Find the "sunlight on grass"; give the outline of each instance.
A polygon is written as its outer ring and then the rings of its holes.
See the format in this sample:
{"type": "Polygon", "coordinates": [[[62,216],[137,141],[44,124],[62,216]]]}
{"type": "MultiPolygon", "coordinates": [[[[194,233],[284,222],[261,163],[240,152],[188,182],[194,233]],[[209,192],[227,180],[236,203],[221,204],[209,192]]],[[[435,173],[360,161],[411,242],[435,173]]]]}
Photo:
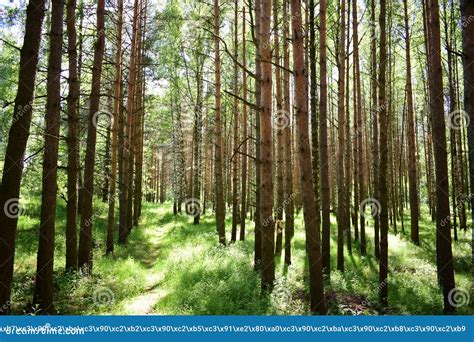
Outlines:
{"type": "MultiPolygon", "coordinates": [[[[271,295],[261,295],[259,274],[253,270],[253,223],[248,220],[246,241],[239,241],[226,247],[219,246],[212,212],[202,216],[200,225],[194,225],[192,216],[173,216],[171,203],[160,206],[144,204],[140,226],[133,229],[128,245],[116,245],[114,256],[104,256],[106,223],[106,210],[99,210],[105,214],[96,218],[94,226],[94,271],[91,277],[64,273],[64,242],[65,208],[64,202],[59,201],[56,241],[55,274],[55,302],[60,314],[126,314],[261,315],[295,315],[308,314],[308,274],[302,213],[296,219],[296,229],[293,244],[293,264],[289,267],[284,266],[283,257],[276,259],[276,276],[275,289],[271,295]]],[[[421,247],[414,246],[409,239],[409,218],[405,218],[405,231],[389,237],[389,263],[390,272],[388,282],[390,307],[383,309],[378,306],[378,262],[373,256],[373,230],[370,219],[366,228],[368,257],[360,257],[358,241],[354,241],[352,255],[345,247],[345,273],[335,271],[337,248],[337,222],[332,216],[331,277],[325,281],[331,314],[442,314],[441,292],[437,283],[435,260],[435,228],[425,211],[420,224],[422,240],[421,247]]],[[[28,200],[28,211],[20,220],[14,282],[13,302],[15,311],[19,313],[31,301],[35,275],[38,226],[37,214],[39,202],[35,197],[28,200]]],[[[459,232],[460,241],[453,243],[457,287],[469,290],[471,285],[470,266],[470,233],[459,232]]],[[[466,306],[458,309],[459,314],[473,313],[471,309],[466,306]]],[[[106,208],[106,204],[96,201],[96,208],[106,208]]]]}

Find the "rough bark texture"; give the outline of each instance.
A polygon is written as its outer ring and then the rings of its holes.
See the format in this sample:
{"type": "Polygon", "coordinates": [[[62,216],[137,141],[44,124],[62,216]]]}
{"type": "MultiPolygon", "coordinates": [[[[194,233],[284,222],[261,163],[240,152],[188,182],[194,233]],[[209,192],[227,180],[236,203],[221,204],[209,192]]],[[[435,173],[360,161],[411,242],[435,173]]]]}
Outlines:
{"type": "Polygon", "coordinates": [[[327,35],[327,24],[326,20],[327,6],[326,0],[321,0],[320,5],[320,12],[319,16],[320,24],[319,28],[320,32],[320,100],[319,104],[320,116],[319,122],[320,128],[320,160],[321,164],[320,169],[321,204],[322,208],[322,266],[325,273],[330,274],[330,209],[331,205],[330,200],[329,161],[328,154],[328,94],[327,71],[327,45],[326,41],[327,35]]]}
{"type": "Polygon", "coordinates": [[[234,1],[234,68],[234,91],[233,108],[233,138],[232,171],[232,220],[231,241],[234,242],[237,240],[237,230],[239,215],[239,189],[238,184],[239,176],[238,178],[239,155],[238,151],[239,145],[239,101],[237,97],[239,93],[239,88],[238,79],[239,75],[238,64],[238,37],[239,33],[238,28],[238,1],[234,1]]]}
{"type": "Polygon", "coordinates": [[[388,306],[388,284],[387,280],[388,274],[388,231],[389,227],[388,216],[389,209],[388,202],[388,188],[387,184],[388,166],[388,134],[387,129],[383,129],[388,126],[388,109],[386,103],[386,78],[387,62],[386,29],[386,0],[380,0],[380,15],[379,19],[380,35],[380,58],[379,81],[379,118],[380,126],[379,151],[380,161],[378,178],[379,184],[380,220],[380,247],[379,270],[379,298],[381,305],[388,306]]]}
{"type": "Polygon", "coordinates": [[[117,48],[115,60],[115,72],[114,95],[112,144],[112,151],[111,172],[109,194],[109,206],[107,232],[107,242],[106,253],[108,254],[113,252],[114,248],[115,213],[116,180],[117,168],[117,154],[118,150],[117,146],[119,123],[119,118],[122,102],[122,48],[123,14],[123,0],[118,0],[117,9],[117,48]]]}
{"type": "MultiPolygon", "coordinates": [[[[365,188],[364,155],[363,131],[362,114],[362,90],[360,70],[359,49],[358,21],[357,8],[358,0],[353,0],[352,20],[353,20],[354,61],[355,81],[355,99],[356,105],[354,109],[357,114],[355,115],[356,127],[355,133],[356,135],[357,162],[358,166],[356,167],[358,179],[354,179],[354,183],[358,183],[357,190],[358,188],[358,194],[354,197],[358,199],[355,203],[355,211],[357,215],[359,204],[359,202],[365,200],[365,188]]],[[[366,256],[366,247],[365,218],[363,213],[360,213],[360,251],[362,256],[366,256]]]]}
{"type": "Polygon", "coordinates": [[[96,123],[97,115],[99,111],[101,82],[102,65],[105,47],[104,21],[105,7],[105,0],[98,0],[97,5],[97,23],[96,28],[97,40],[95,46],[92,81],[90,100],[90,107],[88,121],[88,127],[84,176],[84,188],[80,235],[78,260],[80,269],[84,267],[86,272],[90,272],[92,267],[92,248],[93,240],[92,236],[93,216],[94,173],[97,132],[96,123]]]}
{"type": "Polygon", "coordinates": [[[76,0],[68,0],[67,7],[67,26],[68,46],[69,74],[68,78],[69,94],[67,100],[68,126],[68,135],[67,139],[68,151],[67,190],[68,197],[67,208],[66,237],[66,271],[77,269],[78,261],[77,217],[78,203],[77,189],[79,165],[79,144],[78,140],[79,126],[78,110],[79,104],[79,95],[80,93],[77,66],[77,44],[76,21],[76,0]]]}
{"type": "Polygon", "coordinates": [[[221,67],[220,44],[220,7],[219,0],[214,0],[214,24],[215,46],[215,129],[216,140],[215,149],[215,178],[216,182],[215,187],[216,225],[220,243],[226,245],[225,228],[225,209],[223,181],[223,164],[222,166],[223,148],[222,126],[221,117],[221,67]]]}
{"type": "Polygon", "coordinates": [[[271,22],[272,6],[271,0],[262,0],[261,33],[261,48],[260,46],[261,58],[262,81],[261,88],[261,105],[262,111],[260,115],[260,122],[261,130],[260,134],[261,162],[261,189],[260,208],[262,224],[262,289],[271,291],[273,287],[273,283],[275,279],[275,263],[274,258],[275,236],[275,223],[273,217],[274,187],[273,178],[273,151],[272,128],[272,51],[270,31],[271,22]]]}
{"type": "Polygon", "coordinates": [[[240,241],[245,241],[245,235],[247,212],[247,169],[248,165],[247,161],[248,145],[248,139],[247,106],[245,102],[247,101],[247,74],[246,69],[247,65],[246,60],[246,10],[243,6],[242,21],[242,54],[243,76],[243,90],[242,90],[244,102],[242,105],[242,137],[243,141],[242,146],[242,159],[241,182],[241,192],[242,196],[241,205],[240,241]]]}
{"type": "Polygon", "coordinates": [[[416,147],[415,133],[414,116],[413,91],[412,81],[411,60],[410,30],[408,22],[408,0],[404,0],[404,16],[406,48],[406,57],[407,81],[406,85],[407,95],[407,121],[408,147],[409,161],[408,165],[409,185],[410,210],[411,212],[411,240],[417,245],[419,245],[419,228],[418,224],[419,218],[418,188],[417,179],[417,170],[416,147]]]}
{"type": "Polygon", "coordinates": [[[451,239],[451,229],[449,199],[448,166],[446,144],[446,131],[444,115],[443,79],[441,58],[440,39],[440,30],[439,7],[437,0],[428,0],[430,3],[428,14],[430,18],[430,36],[431,77],[430,87],[431,109],[431,121],[433,129],[433,133],[436,182],[436,214],[437,236],[438,276],[442,286],[444,298],[444,308],[445,312],[451,312],[455,309],[450,300],[450,291],[455,287],[451,239]]]}
{"type": "Polygon", "coordinates": [[[53,300],[53,282],[55,227],[56,217],[57,182],[58,149],[59,145],[60,119],[61,109],[60,105],[61,95],[61,70],[63,27],[64,4],[62,0],[53,0],[51,11],[50,48],[48,63],[47,88],[47,100],[45,118],[46,125],[44,138],[45,140],[44,149],[42,183],[41,206],[36,280],[33,303],[37,306],[42,314],[54,313],[53,300]]]}
{"type": "MultiPolygon", "coordinates": [[[[283,223],[284,189],[284,165],[283,156],[284,152],[283,139],[283,130],[288,123],[285,120],[285,114],[283,110],[282,80],[280,67],[275,67],[275,79],[276,101],[276,112],[275,116],[277,120],[275,126],[277,142],[276,143],[276,178],[277,182],[276,197],[276,210],[275,214],[276,218],[276,223],[275,227],[276,231],[275,256],[281,256],[283,241],[283,223]]],[[[274,62],[277,66],[281,65],[280,56],[280,41],[279,37],[280,31],[278,21],[279,23],[279,1],[274,0],[273,5],[274,57],[274,62]]]]}
{"type": "Polygon", "coordinates": [[[301,196],[303,203],[305,228],[306,234],[306,250],[308,255],[310,296],[311,300],[310,307],[313,313],[326,314],[326,308],[324,295],[320,237],[320,230],[319,226],[315,224],[316,208],[316,202],[314,193],[312,169],[311,164],[310,143],[308,131],[308,117],[306,75],[304,59],[301,11],[301,4],[300,0],[291,0],[291,6],[293,37],[293,50],[295,86],[298,91],[295,92],[296,122],[298,141],[299,160],[301,172],[300,176],[301,188],[301,196]]]}
{"type": "Polygon", "coordinates": [[[337,162],[337,182],[338,186],[337,207],[337,219],[338,231],[337,238],[338,242],[337,251],[337,269],[342,272],[344,271],[344,238],[346,230],[346,197],[344,160],[345,136],[345,76],[346,72],[345,61],[345,38],[346,34],[345,23],[346,1],[342,0],[340,8],[340,26],[338,50],[337,56],[338,78],[338,139],[337,162]]]}
{"type": "Polygon", "coordinates": [[[256,49],[255,72],[256,77],[255,82],[255,99],[257,108],[255,112],[255,134],[256,138],[255,149],[255,166],[256,170],[255,183],[256,190],[255,201],[255,242],[254,267],[255,270],[260,270],[262,265],[262,224],[260,203],[261,201],[261,160],[260,137],[261,93],[261,88],[262,84],[261,79],[261,57],[260,53],[261,39],[261,0],[255,0],[255,16],[254,39],[256,49]]]}
{"type": "Polygon", "coordinates": [[[0,283],[0,314],[9,314],[11,305],[10,300],[14,261],[16,233],[18,221],[20,186],[23,170],[23,160],[29,135],[32,114],[35,84],[45,7],[45,0],[30,0],[26,11],[25,34],[20,56],[18,86],[15,102],[12,125],[10,129],[6,151],[0,193],[0,218],[0,274],[2,275],[0,283]],[[8,210],[4,209],[8,206],[8,210]]]}
{"type": "MultiPolygon", "coordinates": [[[[474,26],[472,23],[468,23],[469,18],[474,18],[474,2],[467,0],[461,0],[461,23],[467,23],[462,25],[463,51],[464,86],[464,102],[465,110],[469,116],[469,122],[467,131],[468,135],[469,174],[470,193],[474,195],[474,26]]],[[[471,221],[474,225],[474,196],[471,195],[471,221]]],[[[474,261],[474,247],[473,245],[472,256],[474,261]]],[[[474,275],[474,262],[473,264],[472,274],[474,275]]],[[[473,238],[474,241],[474,230],[472,230],[473,238]]]]}
{"type": "Polygon", "coordinates": [[[283,40],[284,74],[284,101],[285,121],[287,124],[284,130],[284,143],[285,165],[285,265],[291,265],[291,243],[294,233],[294,200],[295,196],[293,188],[293,170],[292,157],[293,153],[292,142],[291,108],[290,81],[290,61],[289,42],[290,19],[288,15],[289,0],[283,0],[283,8],[284,26],[283,40]]]}

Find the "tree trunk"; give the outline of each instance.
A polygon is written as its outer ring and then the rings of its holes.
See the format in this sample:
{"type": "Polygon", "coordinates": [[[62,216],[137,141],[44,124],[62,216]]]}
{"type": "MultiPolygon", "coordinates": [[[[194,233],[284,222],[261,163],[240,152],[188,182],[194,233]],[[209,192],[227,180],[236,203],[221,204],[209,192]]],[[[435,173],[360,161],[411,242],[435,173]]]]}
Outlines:
{"type": "Polygon", "coordinates": [[[451,312],[455,310],[450,297],[451,291],[455,286],[451,239],[451,230],[449,200],[448,164],[447,160],[446,141],[446,131],[444,115],[443,81],[440,42],[440,30],[439,7],[437,0],[427,0],[429,3],[429,7],[430,28],[429,32],[431,53],[430,54],[431,62],[430,87],[431,109],[431,120],[433,131],[435,167],[436,183],[436,213],[437,235],[438,275],[442,286],[444,298],[444,308],[445,312],[451,312]]]}
{"type": "Polygon", "coordinates": [[[0,273],[2,277],[2,285],[0,289],[0,314],[9,314],[11,306],[10,300],[14,261],[16,234],[19,213],[21,209],[19,203],[20,187],[23,170],[23,160],[29,135],[32,114],[36,75],[42,31],[42,25],[45,12],[45,0],[30,0],[26,11],[25,34],[20,56],[19,71],[19,78],[12,123],[7,144],[0,191],[0,208],[8,208],[8,210],[0,210],[0,238],[2,242],[0,250],[0,273]]]}
{"type": "Polygon", "coordinates": [[[338,194],[337,215],[338,233],[337,237],[338,241],[337,252],[337,269],[342,272],[344,272],[344,238],[346,231],[346,201],[345,178],[344,160],[345,134],[345,62],[346,55],[345,50],[345,35],[346,37],[345,14],[346,10],[345,6],[346,2],[345,0],[341,0],[340,11],[340,26],[338,50],[337,56],[338,78],[338,139],[337,162],[337,172],[338,194]]]}
{"type": "MultiPolygon", "coordinates": [[[[357,0],[353,0],[353,12],[352,16],[353,24],[353,32],[354,52],[353,52],[355,68],[355,93],[356,105],[354,109],[358,115],[355,115],[356,127],[355,135],[356,133],[357,164],[359,165],[356,167],[358,179],[354,179],[354,183],[358,182],[358,196],[357,194],[358,201],[356,202],[355,211],[357,215],[359,202],[364,200],[366,195],[365,192],[364,152],[363,135],[362,110],[362,91],[360,70],[359,45],[357,5],[358,1],[357,0]]],[[[363,213],[360,213],[360,252],[362,256],[366,256],[366,247],[365,218],[363,213]]]]}
{"type": "Polygon", "coordinates": [[[286,125],[284,131],[284,143],[285,165],[285,249],[285,265],[291,265],[291,243],[294,233],[294,200],[295,196],[293,188],[293,172],[292,157],[293,153],[292,144],[291,106],[290,83],[290,50],[289,52],[290,20],[288,14],[289,0],[283,0],[284,33],[283,35],[284,75],[284,108],[285,118],[284,118],[286,125]]]}
{"type": "Polygon", "coordinates": [[[45,118],[45,139],[43,165],[41,207],[37,263],[36,280],[33,303],[37,306],[41,314],[49,314],[54,313],[53,300],[53,285],[54,251],[56,212],[57,188],[57,173],[61,104],[61,72],[64,2],[60,0],[53,0],[51,11],[50,48],[48,63],[47,86],[47,100],[45,118]]]}
{"type": "Polygon", "coordinates": [[[302,29],[301,6],[300,0],[291,0],[291,4],[293,35],[293,52],[295,85],[295,89],[299,89],[295,93],[296,120],[298,141],[299,160],[301,172],[301,194],[304,210],[304,218],[306,234],[306,248],[308,259],[310,282],[309,280],[311,303],[311,312],[315,313],[326,314],[326,308],[324,295],[320,237],[320,227],[315,223],[316,209],[316,203],[313,184],[313,177],[311,163],[310,144],[308,130],[308,118],[306,77],[304,63],[303,38],[302,29]]]}
{"type": "Polygon", "coordinates": [[[387,64],[386,23],[386,0],[380,0],[380,15],[379,19],[380,33],[380,58],[379,81],[379,118],[380,126],[379,151],[380,161],[378,178],[379,184],[380,220],[380,248],[379,271],[379,297],[381,305],[388,306],[388,285],[387,281],[388,273],[388,231],[389,227],[388,216],[389,212],[388,199],[388,188],[387,184],[388,168],[388,137],[387,126],[389,122],[388,115],[388,109],[386,103],[386,76],[387,64]]]}
{"type": "MultiPolygon", "coordinates": [[[[378,131],[379,123],[379,114],[380,108],[378,104],[377,89],[378,89],[377,72],[377,55],[376,46],[377,40],[375,28],[376,28],[376,9],[375,0],[371,0],[371,69],[371,108],[373,123],[373,139],[372,144],[373,166],[373,191],[372,191],[374,199],[378,200],[380,191],[379,190],[379,149],[378,145],[379,135],[378,131]]],[[[380,219],[379,215],[375,215],[374,220],[374,244],[375,256],[378,260],[380,256],[380,219]]]]}
{"type": "Polygon", "coordinates": [[[237,97],[239,93],[238,76],[239,78],[238,67],[238,38],[239,34],[238,27],[238,1],[236,0],[234,2],[234,70],[234,83],[233,116],[233,132],[232,177],[232,220],[231,241],[234,242],[237,240],[237,231],[239,216],[239,201],[238,180],[239,152],[239,105],[237,97]]]}
{"type": "Polygon", "coordinates": [[[283,235],[284,184],[283,182],[284,170],[283,156],[284,152],[283,139],[283,132],[287,123],[285,120],[285,114],[283,110],[283,104],[282,83],[280,65],[281,65],[280,56],[280,45],[279,36],[280,32],[278,23],[279,19],[278,10],[279,12],[279,1],[274,0],[273,4],[274,40],[274,55],[275,71],[276,107],[276,122],[275,127],[277,139],[276,146],[276,151],[277,163],[276,168],[277,172],[276,176],[277,184],[277,188],[276,205],[277,209],[275,213],[276,219],[276,232],[275,255],[279,257],[282,253],[283,235]]]}
{"type": "Polygon", "coordinates": [[[131,215],[130,210],[133,194],[130,184],[134,182],[130,178],[130,172],[132,168],[132,175],[133,173],[133,164],[131,158],[133,158],[132,143],[132,135],[133,117],[135,109],[135,105],[134,100],[135,96],[136,74],[137,48],[138,34],[139,0],[135,0],[134,4],[133,25],[129,77],[127,95],[127,112],[125,128],[125,142],[123,150],[122,181],[122,198],[120,208],[119,233],[119,243],[126,243],[128,238],[128,234],[130,230],[131,215]]]}
{"type": "Polygon", "coordinates": [[[223,148],[222,125],[221,120],[221,67],[220,44],[220,7],[219,0],[214,0],[214,25],[215,47],[215,130],[216,139],[215,152],[215,177],[216,181],[215,188],[216,222],[217,230],[219,237],[219,242],[224,245],[226,244],[225,227],[225,207],[223,183],[223,170],[222,166],[223,148]]]}
{"type": "Polygon", "coordinates": [[[319,16],[320,24],[319,28],[320,32],[320,100],[319,106],[320,114],[320,118],[319,122],[320,128],[320,160],[321,164],[320,168],[321,176],[320,182],[321,194],[322,216],[322,266],[325,273],[329,275],[330,271],[330,208],[331,210],[330,195],[329,164],[328,151],[328,93],[327,70],[327,24],[326,20],[327,8],[327,4],[326,0],[320,0],[320,12],[319,16]]]}
{"type": "Polygon", "coordinates": [[[79,121],[78,114],[80,90],[77,66],[77,44],[76,21],[76,0],[68,0],[67,7],[67,24],[68,46],[69,70],[68,84],[69,86],[69,93],[67,101],[68,123],[68,139],[67,137],[68,153],[67,184],[68,201],[67,203],[66,242],[66,271],[73,271],[77,269],[78,263],[77,215],[78,205],[77,191],[79,164],[79,143],[78,139],[79,129],[79,121]]]}
{"type": "Polygon", "coordinates": [[[261,162],[261,191],[260,206],[262,225],[262,290],[270,292],[273,288],[273,283],[275,279],[275,263],[274,259],[275,237],[275,223],[273,219],[274,186],[273,179],[273,153],[272,130],[272,50],[270,32],[272,8],[272,4],[271,0],[262,0],[261,25],[261,47],[260,45],[261,59],[262,80],[261,89],[261,105],[262,111],[260,115],[260,122],[261,130],[260,134],[261,162]]]}
{"type": "Polygon", "coordinates": [[[106,253],[108,254],[113,253],[114,249],[115,213],[116,180],[117,166],[117,154],[118,150],[117,146],[120,109],[122,104],[123,87],[122,86],[122,51],[123,17],[123,0],[118,0],[117,7],[118,14],[117,23],[117,47],[115,59],[115,75],[114,92],[113,125],[111,173],[110,181],[109,198],[108,223],[107,228],[107,240],[106,253]]]}
{"type": "Polygon", "coordinates": [[[260,270],[262,266],[262,226],[261,203],[261,159],[260,136],[261,129],[260,125],[261,107],[261,90],[262,86],[261,63],[261,55],[260,48],[262,44],[261,39],[261,0],[255,0],[255,20],[254,35],[256,52],[255,69],[256,67],[255,92],[255,98],[257,110],[255,110],[255,134],[256,138],[255,149],[255,166],[256,172],[255,189],[256,193],[255,198],[255,242],[254,267],[255,270],[260,270]]]}
{"type": "Polygon", "coordinates": [[[245,233],[247,213],[247,167],[248,139],[247,106],[245,102],[247,101],[247,73],[246,69],[247,65],[246,60],[246,9],[244,5],[242,9],[242,49],[243,81],[243,97],[244,101],[242,111],[242,137],[243,141],[242,148],[242,159],[241,182],[241,214],[240,241],[245,241],[245,233]]]}
{"type": "Polygon", "coordinates": [[[105,47],[104,21],[105,7],[105,0],[98,0],[97,5],[97,24],[96,28],[97,40],[95,47],[93,69],[92,83],[90,99],[90,105],[87,140],[87,147],[85,160],[83,206],[82,210],[78,260],[80,269],[84,267],[86,272],[90,273],[92,266],[92,247],[93,241],[92,237],[93,217],[94,170],[97,133],[97,128],[96,126],[99,112],[102,65],[105,47]]]}
{"type": "Polygon", "coordinates": [[[411,217],[411,240],[417,245],[419,245],[419,229],[418,225],[419,217],[418,189],[417,182],[417,170],[416,147],[414,117],[414,112],[411,62],[411,53],[410,30],[408,22],[408,0],[404,0],[404,18],[406,41],[406,59],[407,79],[406,83],[407,91],[407,125],[409,161],[408,173],[409,175],[409,193],[411,217]]]}
{"type": "MultiPolygon", "coordinates": [[[[469,178],[470,189],[471,221],[474,225],[474,196],[471,195],[474,194],[474,25],[468,22],[469,18],[474,18],[474,5],[473,1],[463,0],[461,2],[461,22],[463,23],[462,28],[463,50],[464,89],[464,102],[465,110],[468,114],[469,119],[467,132],[468,140],[469,178]]],[[[474,274],[474,262],[472,266],[472,274],[474,274]]],[[[474,245],[472,253],[474,259],[474,245]]],[[[474,235],[474,228],[472,232],[474,235]]]]}

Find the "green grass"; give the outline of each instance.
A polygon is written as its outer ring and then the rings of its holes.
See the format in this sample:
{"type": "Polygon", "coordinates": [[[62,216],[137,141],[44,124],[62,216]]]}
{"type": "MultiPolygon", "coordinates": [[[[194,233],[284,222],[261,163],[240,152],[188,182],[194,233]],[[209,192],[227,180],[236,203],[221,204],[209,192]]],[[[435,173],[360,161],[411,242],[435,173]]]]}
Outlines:
{"type": "MultiPolygon", "coordinates": [[[[65,243],[64,239],[65,213],[64,202],[59,199],[55,259],[55,305],[60,314],[113,314],[266,315],[308,315],[308,298],[305,241],[301,214],[296,221],[296,231],[293,243],[293,264],[286,268],[281,257],[276,263],[276,285],[272,295],[260,295],[260,277],[253,269],[253,224],[248,222],[247,240],[224,247],[218,245],[213,214],[208,211],[198,226],[192,225],[193,217],[172,215],[172,204],[158,205],[144,204],[141,225],[134,229],[126,246],[117,245],[113,256],[105,256],[106,206],[98,201],[96,206],[103,215],[96,218],[94,226],[94,268],[92,276],[86,277],[81,274],[64,274],[65,243]]],[[[345,273],[334,271],[336,263],[336,224],[333,218],[332,271],[330,279],[324,280],[331,314],[442,314],[442,299],[436,276],[435,255],[435,228],[425,211],[420,223],[422,243],[418,248],[409,242],[409,232],[389,236],[389,308],[378,307],[378,262],[373,256],[373,235],[371,227],[367,227],[368,257],[359,257],[357,241],[352,255],[345,251],[345,273]]],[[[39,208],[39,199],[33,198],[23,204],[28,210],[20,219],[15,265],[14,286],[12,300],[14,311],[21,314],[32,298],[36,260],[39,208]]],[[[471,256],[470,233],[460,232],[458,242],[453,244],[456,286],[471,291],[471,256]]],[[[472,308],[466,305],[458,309],[458,314],[473,314],[472,308]]],[[[409,218],[405,217],[405,229],[409,229],[409,218]]],[[[230,220],[226,228],[230,230],[230,220]]]]}

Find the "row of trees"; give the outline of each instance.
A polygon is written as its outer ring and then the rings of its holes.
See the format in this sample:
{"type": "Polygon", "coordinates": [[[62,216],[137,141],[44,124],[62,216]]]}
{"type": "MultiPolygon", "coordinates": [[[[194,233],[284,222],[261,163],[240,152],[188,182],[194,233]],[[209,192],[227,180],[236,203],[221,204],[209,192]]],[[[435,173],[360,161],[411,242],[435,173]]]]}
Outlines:
{"type": "Polygon", "coordinates": [[[133,226],[138,224],[141,209],[144,120],[145,79],[144,74],[147,1],[138,0],[125,4],[133,13],[131,21],[124,19],[124,0],[108,4],[103,0],[92,3],[82,0],[78,5],[76,0],[54,0],[49,7],[45,0],[30,0],[26,10],[24,43],[21,49],[18,88],[13,110],[13,119],[6,148],[0,192],[0,203],[3,209],[0,214],[0,240],[2,244],[0,259],[1,282],[0,291],[0,313],[10,313],[16,234],[18,223],[20,187],[35,101],[43,91],[46,98],[44,116],[41,206],[36,278],[33,305],[35,311],[45,314],[54,313],[53,288],[56,212],[58,193],[58,170],[66,159],[67,189],[64,196],[67,200],[66,245],[66,272],[82,270],[84,277],[92,273],[94,241],[93,225],[97,215],[94,211],[94,194],[99,194],[108,204],[108,221],[106,253],[113,253],[115,226],[119,227],[118,241],[125,244],[133,226]],[[42,52],[42,44],[48,43],[47,80],[46,89],[42,89],[37,79],[38,65],[42,52]],[[92,34],[93,42],[88,42],[83,17],[93,9],[96,13],[96,23],[87,28],[92,34]],[[97,134],[106,134],[105,156],[97,156],[97,134]],[[46,26],[49,42],[43,41],[43,23],[46,13],[49,19],[46,26]],[[105,178],[102,165],[96,166],[98,157],[105,162],[105,178]],[[119,217],[115,217],[115,204],[118,193],[119,217]],[[65,159],[59,148],[64,143],[67,150],[65,159]],[[131,38],[123,35],[124,29],[131,29],[131,38]],[[66,58],[68,67],[65,71],[62,63],[66,58]],[[68,94],[66,100],[61,96],[64,89],[68,94]],[[101,189],[96,189],[97,180],[100,184],[101,189]],[[63,128],[67,136],[63,139],[63,128]],[[89,58],[88,49],[93,52],[89,58]]]}
{"type": "MultiPolygon", "coordinates": [[[[161,14],[161,21],[181,20],[185,23],[167,25],[174,32],[175,52],[168,55],[172,61],[161,60],[162,65],[184,73],[175,77],[169,96],[184,96],[181,115],[193,117],[193,134],[187,137],[178,116],[169,131],[175,138],[171,154],[184,172],[173,174],[175,213],[190,199],[197,203],[192,212],[196,222],[211,203],[216,215],[216,228],[221,244],[226,244],[225,210],[231,211],[230,243],[246,238],[246,217],[255,221],[255,269],[261,272],[263,290],[271,292],[275,276],[275,258],[282,254],[284,241],[285,263],[290,264],[295,212],[304,211],[312,312],[325,313],[323,274],[331,276],[331,211],[337,216],[337,270],[345,272],[345,253],[374,254],[379,262],[379,283],[373,286],[380,291],[380,304],[388,305],[389,272],[388,243],[389,232],[408,234],[414,245],[429,243],[420,238],[420,221],[425,204],[436,227],[436,248],[438,275],[446,312],[454,311],[455,306],[450,298],[455,289],[452,244],[461,230],[465,235],[468,226],[466,212],[472,208],[468,164],[472,163],[470,138],[471,122],[469,83],[462,85],[461,78],[468,80],[471,72],[469,3],[458,8],[452,2],[422,1],[320,1],[255,1],[248,3],[214,1],[214,6],[198,2],[179,6],[171,0],[161,14]],[[191,39],[190,28],[207,34],[206,44],[200,45],[191,39]],[[367,223],[374,223],[373,251],[368,250],[367,223]],[[198,73],[189,74],[189,64],[201,66],[198,73]],[[195,90],[203,89],[204,94],[188,96],[195,90]],[[205,75],[206,85],[201,87],[202,78],[196,75],[205,75]],[[367,212],[373,213],[373,222],[367,212]],[[197,59],[204,54],[209,58],[197,59]]],[[[170,111],[179,106],[170,102],[170,111]]]]}

